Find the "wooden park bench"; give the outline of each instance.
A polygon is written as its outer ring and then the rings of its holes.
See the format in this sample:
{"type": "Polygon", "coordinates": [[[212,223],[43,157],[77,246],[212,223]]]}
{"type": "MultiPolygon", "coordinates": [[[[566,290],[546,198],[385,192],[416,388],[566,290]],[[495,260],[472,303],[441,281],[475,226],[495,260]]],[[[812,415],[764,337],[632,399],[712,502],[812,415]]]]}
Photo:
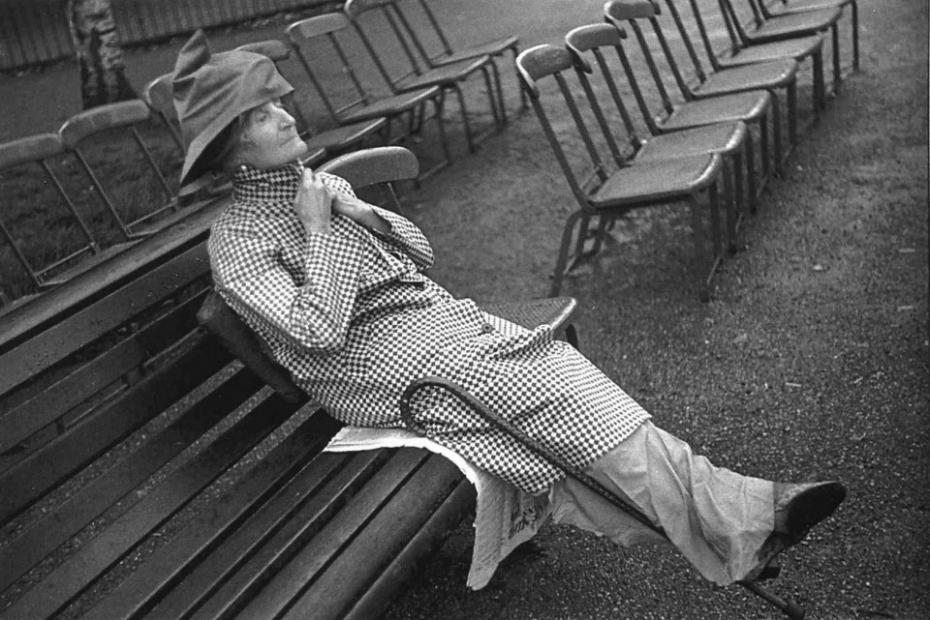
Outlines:
{"type": "MultiPolygon", "coordinates": [[[[347,453],[321,452],[339,426],[263,357],[260,346],[234,336],[239,320],[213,296],[206,246],[209,223],[224,206],[219,200],[0,318],[0,617],[176,618],[185,617],[301,618],[376,617],[417,566],[473,508],[474,490],[448,460],[423,450],[397,449],[347,453]],[[245,366],[220,342],[246,343],[245,366]]],[[[489,311],[526,326],[547,323],[567,331],[575,302],[564,298],[486,307],[489,311]]],[[[392,166],[356,166],[351,157],[343,169],[346,176],[393,170],[392,166]]],[[[402,150],[394,147],[379,151],[395,157],[402,150]]]]}

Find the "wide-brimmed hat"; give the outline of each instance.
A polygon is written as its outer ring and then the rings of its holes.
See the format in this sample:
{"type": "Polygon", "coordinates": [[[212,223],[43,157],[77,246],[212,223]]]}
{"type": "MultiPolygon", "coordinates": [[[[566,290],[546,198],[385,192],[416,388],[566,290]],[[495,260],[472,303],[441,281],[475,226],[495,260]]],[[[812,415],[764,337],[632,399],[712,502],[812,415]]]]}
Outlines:
{"type": "Polygon", "coordinates": [[[173,96],[185,149],[185,158],[181,175],[181,186],[204,173],[201,157],[212,141],[241,114],[272,99],[279,98],[293,91],[293,87],[279,74],[273,62],[265,55],[239,50],[212,54],[203,30],[198,30],[180,50],[173,75],[173,96]]]}

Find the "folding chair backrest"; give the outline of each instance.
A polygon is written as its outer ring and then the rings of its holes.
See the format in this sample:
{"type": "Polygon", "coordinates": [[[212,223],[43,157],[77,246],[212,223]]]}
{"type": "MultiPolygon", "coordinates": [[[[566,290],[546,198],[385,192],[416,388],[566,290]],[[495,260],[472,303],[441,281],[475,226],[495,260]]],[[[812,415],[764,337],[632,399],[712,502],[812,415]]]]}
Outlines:
{"type": "MultiPolygon", "coordinates": [[[[585,56],[593,56],[598,66],[600,79],[606,86],[616,109],[621,118],[629,141],[635,153],[641,146],[641,140],[618,87],[613,68],[608,65],[605,50],[616,50],[626,36],[625,31],[611,24],[592,24],[575,28],[565,35],[566,47],[572,55],[579,78],[594,113],[602,127],[602,131],[608,136],[607,142],[618,165],[622,165],[625,158],[619,151],[616,142],[612,137],[610,126],[605,119],[600,105],[587,76],[595,72],[585,56]]],[[[637,84],[632,85],[638,99],[642,97],[637,84]]]]}
{"type": "Polygon", "coordinates": [[[390,201],[390,208],[395,211],[399,211],[400,205],[395,188],[396,181],[415,179],[419,173],[419,162],[415,154],[403,147],[395,146],[386,146],[360,150],[337,157],[321,165],[317,170],[330,173],[346,179],[355,190],[376,185],[384,185],[390,201]]]}
{"type": "Polygon", "coordinates": [[[0,280],[4,285],[0,295],[8,301],[23,296],[49,284],[57,273],[79,260],[99,251],[99,245],[93,235],[88,223],[50,164],[68,156],[58,133],[43,133],[0,144],[0,190],[0,232],[14,261],[7,260],[0,252],[0,280]],[[19,263],[23,270],[15,273],[9,270],[14,262],[19,263]],[[42,172],[36,177],[35,170],[42,172]]]}
{"type": "Polygon", "coordinates": [[[344,47],[340,41],[338,35],[351,27],[351,21],[344,12],[333,12],[303,19],[290,24],[285,30],[290,43],[313,86],[319,95],[326,109],[335,120],[344,112],[357,106],[370,103],[371,99],[349,60],[344,47]],[[330,98],[330,91],[325,87],[320,77],[314,69],[310,48],[313,42],[331,47],[339,61],[339,66],[332,76],[347,75],[353,91],[348,102],[340,106],[330,98]]]}
{"type": "Polygon", "coordinates": [[[410,28],[405,16],[399,9],[397,0],[347,0],[342,9],[351,19],[355,29],[382,76],[393,88],[402,80],[412,75],[422,73],[428,62],[422,56],[418,59],[415,49],[424,55],[422,47],[410,28]],[[395,46],[402,51],[407,63],[392,75],[391,71],[383,60],[384,56],[396,56],[396,54],[375,46],[369,33],[375,29],[370,23],[368,28],[361,22],[364,14],[369,14],[372,20],[381,18],[388,26],[388,30],[391,34],[391,41],[385,38],[384,28],[379,29],[377,33],[380,42],[395,46]]]}
{"type": "MultiPolygon", "coordinates": [[[[573,89],[565,79],[564,72],[573,70],[575,63],[571,53],[566,49],[547,44],[542,44],[525,50],[518,55],[516,63],[522,86],[526,91],[546,137],[574,195],[580,204],[586,204],[588,192],[601,185],[609,176],[608,168],[600,154],[573,94],[573,89]],[[590,172],[585,171],[585,178],[581,178],[568,158],[562,143],[542,102],[542,94],[539,83],[543,78],[555,80],[563,102],[574,124],[574,131],[569,133],[571,138],[581,139],[589,159],[590,172]]],[[[564,118],[564,109],[560,109],[558,114],[551,115],[557,119],[564,118]]],[[[572,139],[565,142],[576,142],[572,139]]]]}
{"type": "MultiPolygon", "coordinates": [[[[225,302],[216,292],[209,294],[198,312],[197,320],[219,339],[232,353],[283,397],[291,402],[299,402],[306,399],[306,395],[293,383],[288,372],[273,360],[259,338],[225,302]]],[[[391,185],[397,181],[415,178],[419,171],[418,161],[413,153],[402,147],[377,147],[357,151],[330,161],[318,169],[343,177],[356,189],[379,184],[391,185]]],[[[396,196],[391,189],[392,198],[396,201],[396,196]]]]}
{"type": "Polygon", "coordinates": [[[177,209],[176,191],[170,185],[138,129],[152,118],[149,106],[139,98],[100,106],[84,111],[73,116],[63,124],[59,131],[65,147],[73,151],[113,216],[117,225],[126,239],[138,238],[155,230],[142,227],[164,211],[177,209]],[[150,173],[148,180],[128,159],[125,148],[120,148],[127,132],[141,157],[135,158],[135,162],[144,162],[150,173]],[[101,176],[110,178],[122,176],[121,194],[131,193],[131,197],[124,197],[118,204],[111,191],[116,183],[108,183],[110,190],[104,187],[101,176]],[[97,166],[91,163],[86,147],[87,141],[95,137],[108,141],[98,148],[97,166]],[[158,197],[154,199],[145,180],[156,182],[158,197]]]}
{"type": "Polygon", "coordinates": [[[659,42],[667,64],[681,93],[687,92],[687,87],[668,42],[657,20],[660,10],[657,0],[611,0],[604,5],[604,19],[620,28],[626,23],[633,32],[661,98],[666,113],[672,113],[673,103],[647,39],[640,22],[649,22],[659,42]]]}

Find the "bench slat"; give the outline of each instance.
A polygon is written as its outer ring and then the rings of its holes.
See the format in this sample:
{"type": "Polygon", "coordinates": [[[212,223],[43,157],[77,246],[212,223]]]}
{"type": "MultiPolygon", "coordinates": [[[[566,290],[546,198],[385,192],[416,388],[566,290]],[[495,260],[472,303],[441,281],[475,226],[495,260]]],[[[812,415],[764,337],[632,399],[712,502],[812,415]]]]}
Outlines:
{"type": "MultiPolygon", "coordinates": [[[[198,574],[200,561],[208,554],[231,569],[244,557],[248,557],[248,547],[235,543],[244,526],[243,521],[257,522],[252,529],[266,527],[273,530],[278,510],[264,508],[267,504],[288,499],[289,487],[282,491],[285,481],[311,474],[320,477],[318,481],[307,484],[307,492],[312,492],[340,463],[330,460],[324,468],[318,460],[308,464],[319,452],[338,428],[337,424],[321,412],[316,412],[306,419],[265,456],[193,524],[176,533],[169,542],[160,547],[85,616],[85,620],[136,617],[149,611],[170,588],[173,600],[199,600],[191,594],[203,580],[198,574]],[[270,518],[261,521],[255,514],[257,509],[270,518]]],[[[153,615],[164,618],[182,617],[189,609],[162,607],[153,615]]]]}
{"type": "Polygon", "coordinates": [[[110,331],[145,309],[161,302],[164,298],[210,271],[205,246],[200,243],[167,263],[142,276],[86,308],[35,335],[11,350],[0,355],[0,393],[5,393],[94,340],[110,331]]]}
{"type": "Polygon", "coordinates": [[[20,405],[12,409],[0,419],[4,432],[0,440],[0,452],[7,450],[58,419],[60,415],[90,398],[102,388],[119,379],[157,353],[181,339],[186,332],[196,328],[195,315],[204,295],[198,295],[178,306],[154,322],[80,366],[20,405]]]}
{"type": "MultiPolygon", "coordinates": [[[[242,617],[253,618],[265,618],[278,617],[305,588],[310,587],[355,535],[377,513],[380,508],[421,466],[429,457],[428,451],[401,448],[319,533],[292,559],[275,573],[273,580],[261,589],[240,612],[242,617]]],[[[369,549],[370,561],[379,549],[369,549]]]]}
{"type": "Polygon", "coordinates": [[[218,347],[210,346],[210,338],[201,332],[196,332],[190,335],[196,345],[185,355],[180,357],[169,367],[160,368],[120,395],[118,399],[86,418],[39,450],[33,453],[0,475],[0,488],[5,489],[0,501],[0,523],[27,506],[111,446],[120,441],[171,405],[222,367],[229,359],[229,355],[218,347]]]}
{"type": "Polygon", "coordinates": [[[275,395],[271,395],[230,428],[190,461],[173,472],[134,506],[68,558],[49,575],[15,602],[8,610],[12,617],[46,617],[55,614],[148,534],[168,519],[293,413],[293,409],[275,395]]]}
{"type": "Polygon", "coordinates": [[[454,529],[469,512],[473,512],[476,500],[475,487],[463,478],[453,492],[433,514],[407,545],[378,576],[367,590],[350,609],[345,612],[344,620],[365,620],[382,615],[398,591],[419,569],[421,563],[439,547],[447,534],[454,529]]]}
{"type": "Polygon", "coordinates": [[[141,498],[130,495],[131,491],[201,436],[264,385],[249,370],[242,370],[233,375],[142,446],[99,476],[41,518],[31,520],[26,529],[0,551],[0,562],[5,568],[0,577],[0,591],[8,586],[10,581],[25,573],[35,564],[120,499],[124,502],[123,511],[127,510],[141,498]]]}
{"type": "Polygon", "coordinates": [[[352,538],[339,552],[323,573],[287,611],[285,618],[296,620],[311,617],[320,619],[339,618],[367,589],[390,563],[418,533],[434,510],[446,500],[462,479],[462,473],[449,460],[432,454],[418,469],[378,510],[360,531],[353,530],[352,538]]]}
{"type": "MultiPolygon", "coordinates": [[[[323,462],[338,460],[340,467],[324,485],[311,493],[298,480],[292,492],[300,497],[301,502],[280,513],[281,523],[271,537],[265,536],[257,527],[243,533],[257,548],[245,563],[230,570],[224,569],[226,581],[208,597],[191,617],[197,619],[214,618],[241,612],[241,607],[270,579],[269,575],[283,565],[311,539],[319,534],[352,496],[359,492],[381,470],[394,450],[362,452],[350,455],[324,453],[317,459],[323,462]]],[[[272,513],[282,507],[278,505],[269,505],[268,510],[272,513]]]]}

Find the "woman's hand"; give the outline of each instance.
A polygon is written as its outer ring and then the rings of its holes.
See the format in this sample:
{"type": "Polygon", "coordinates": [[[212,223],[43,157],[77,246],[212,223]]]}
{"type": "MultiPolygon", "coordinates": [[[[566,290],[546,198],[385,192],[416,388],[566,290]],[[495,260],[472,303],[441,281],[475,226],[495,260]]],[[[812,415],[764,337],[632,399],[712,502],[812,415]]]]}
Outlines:
{"type": "Polygon", "coordinates": [[[338,213],[347,217],[366,227],[385,233],[389,232],[390,226],[374,210],[371,205],[356,197],[341,194],[337,194],[333,196],[332,207],[332,211],[338,213]]]}
{"type": "Polygon", "coordinates": [[[327,234],[331,232],[331,210],[333,206],[333,196],[320,178],[309,169],[304,169],[302,177],[294,202],[295,211],[306,232],[327,234]]]}

